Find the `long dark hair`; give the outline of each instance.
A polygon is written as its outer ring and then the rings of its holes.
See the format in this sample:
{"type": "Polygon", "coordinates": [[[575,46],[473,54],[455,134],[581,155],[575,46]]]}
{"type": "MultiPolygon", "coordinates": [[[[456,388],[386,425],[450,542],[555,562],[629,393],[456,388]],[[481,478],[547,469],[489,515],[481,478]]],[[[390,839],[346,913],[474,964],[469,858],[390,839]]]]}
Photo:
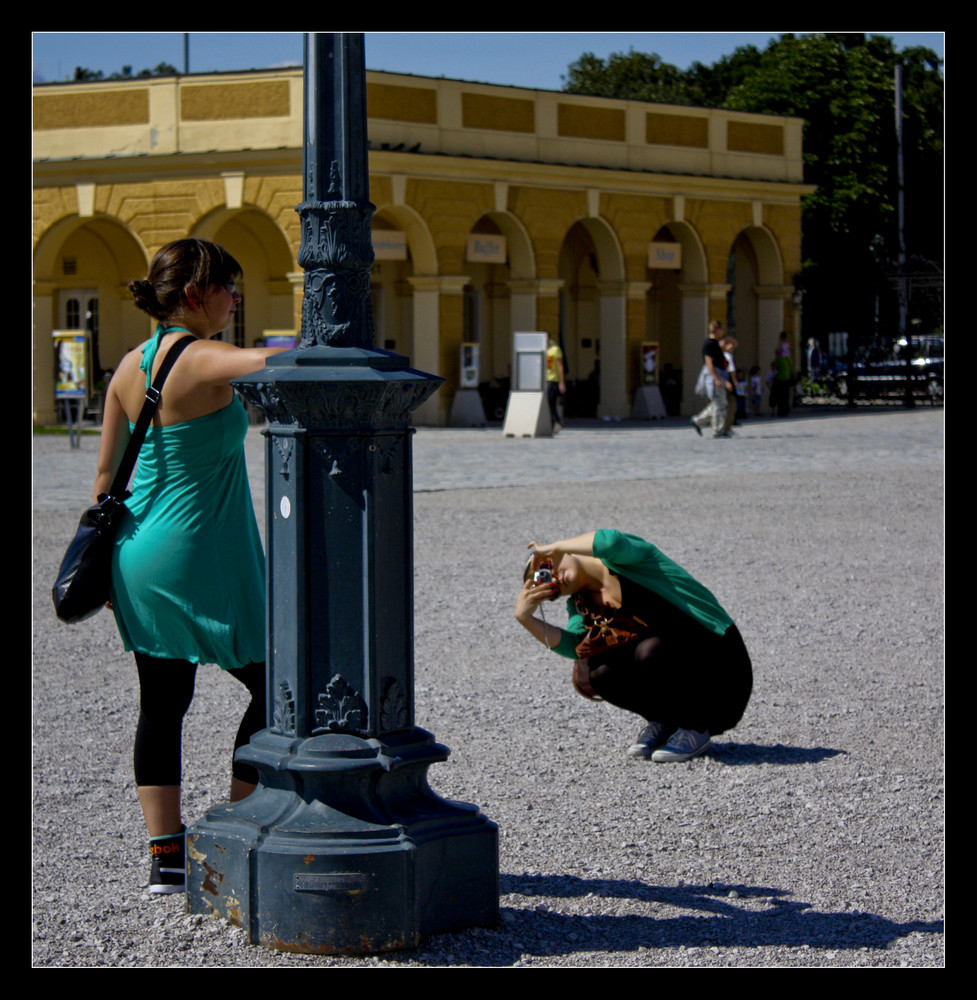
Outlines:
{"type": "Polygon", "coordinates": [[[186,238],[169,243],[160,249],[153,259],[146,279],[131,281],[128,286],[137,307],[157,320],[165,321],[185,303],[187,289],[195,288],[202,291],[211,285],[228,283],[242,274],[242,268],[229,252],[218,244],[196,238],[186,238]]]}

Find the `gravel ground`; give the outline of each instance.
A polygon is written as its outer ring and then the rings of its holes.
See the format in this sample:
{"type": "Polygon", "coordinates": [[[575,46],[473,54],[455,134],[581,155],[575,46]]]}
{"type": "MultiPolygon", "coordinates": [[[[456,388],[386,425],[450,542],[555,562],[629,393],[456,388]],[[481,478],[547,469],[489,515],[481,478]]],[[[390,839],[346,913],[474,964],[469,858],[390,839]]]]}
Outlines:
{"type": "MultiPolygon", "coordinates": [[[[863,408],[749,423],[732,441],[699,440],[685,423],[570,427],[556,439],[518,442],[491,431],[422,430],[415,436],[416,720],[452,749],[451,759],[430,769],[431,785],[445,797],[475,802],[500,826],[501,920],[497,927],[435,937],[413,951],[355,958],[290,955],[248,945],[243,932],[215,918],[186,915],[184,897],[149,897],[145,837],[131,773],[131,741],[138,704],[134,670],[107,613],[71,629],[54,620],[49,585],[91,486],[97,437],[70,452],[66,437],[34,436],[33,964],[50,967],[943,967],[943,621],[943,410],[863,408]],[[640,720],[574,694],[566,662],[548,654],[515,623],[512,613],[526,539],[563,537],[597,526],[620,527],[651,539],[712,589],[739,625],[755,664],[754,697],[739,728],[718,738],[710,754],[683,764],[655,765],[625,756],[640,720]]],[[[185,812],[191,820],[222,799],[243,689],[215,668],[204,668],[185,727],[185,812]]],[[[261,437],[253,430],[247,441],[257,504],[261,510],[261,437]]]]}

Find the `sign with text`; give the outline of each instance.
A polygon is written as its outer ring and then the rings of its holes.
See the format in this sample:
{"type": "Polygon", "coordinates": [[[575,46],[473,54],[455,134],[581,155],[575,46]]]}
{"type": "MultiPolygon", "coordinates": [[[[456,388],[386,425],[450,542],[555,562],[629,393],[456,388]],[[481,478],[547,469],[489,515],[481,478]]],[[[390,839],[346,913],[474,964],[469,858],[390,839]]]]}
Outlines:
{"type": "Polygon", "coordinates": [[[406,232],[398,230],[374,230],[372,232],[372,242],[375,260],[408,260],[406,232]]]}
{"type": "Polygon", "coordinates": [[[681,244],[669,242],[650,242],[648,252],[648,267],[654,269],[681,269],[682,265],[681,252],[681,244]]]}
{"type": "Polygon", "coordinates": [[[470,234],[468,238],[466,259],[470,262],[495,263],[505,264],[506,260],[506,239],[503,235],[489,234],[470,234]]]}

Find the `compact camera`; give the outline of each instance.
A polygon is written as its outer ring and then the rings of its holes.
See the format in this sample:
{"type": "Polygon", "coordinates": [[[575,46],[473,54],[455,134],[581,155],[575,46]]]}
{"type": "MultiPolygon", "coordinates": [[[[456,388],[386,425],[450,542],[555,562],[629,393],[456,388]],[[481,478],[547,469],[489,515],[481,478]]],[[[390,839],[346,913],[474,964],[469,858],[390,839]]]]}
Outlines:
{"type": "Polygon", "coordinates": [[[559,595],[559,585],[554,581],[552,562],[549,561],[541,566],[533,573],[533,581],[534,585],[549,584],[551,592],[548,600],[555,600],[559,595]]]}

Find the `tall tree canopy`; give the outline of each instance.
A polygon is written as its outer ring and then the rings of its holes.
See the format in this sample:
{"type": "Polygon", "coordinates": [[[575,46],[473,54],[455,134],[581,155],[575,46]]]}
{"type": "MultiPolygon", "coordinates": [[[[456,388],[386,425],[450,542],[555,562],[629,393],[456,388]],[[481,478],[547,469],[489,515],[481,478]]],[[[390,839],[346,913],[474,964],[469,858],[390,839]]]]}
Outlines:
{"type": "MultiPolygon", "coordinates": [[[[805,181],[819,187],[803,201],[803,266],[796,283],[805,290],[805,327],[814,334],[847,329],[863,340],[874,335],[877,310],[883,334],[892,333],[894,300],[891,281],[899,251],[896,208],[898,192],[894,80],[896,63],[903,65],[903,146],[905,169],[905,240],[909,271],[943,271],[943,80],[940,60],[931,50],[917,46],[897,52],[890,37],[855,34],[783,35],[762,50],[744,46],[710,66],[695,62],[686,72],[663,62],[657,54],[613,54],[606,62],[588,52],[570,66],[563,89],[575,93],[804,117],[805,181]]],[[[942,323],[942,295],[917,294],[911,304],[911,316],[932,330],[942,323]]]]}

